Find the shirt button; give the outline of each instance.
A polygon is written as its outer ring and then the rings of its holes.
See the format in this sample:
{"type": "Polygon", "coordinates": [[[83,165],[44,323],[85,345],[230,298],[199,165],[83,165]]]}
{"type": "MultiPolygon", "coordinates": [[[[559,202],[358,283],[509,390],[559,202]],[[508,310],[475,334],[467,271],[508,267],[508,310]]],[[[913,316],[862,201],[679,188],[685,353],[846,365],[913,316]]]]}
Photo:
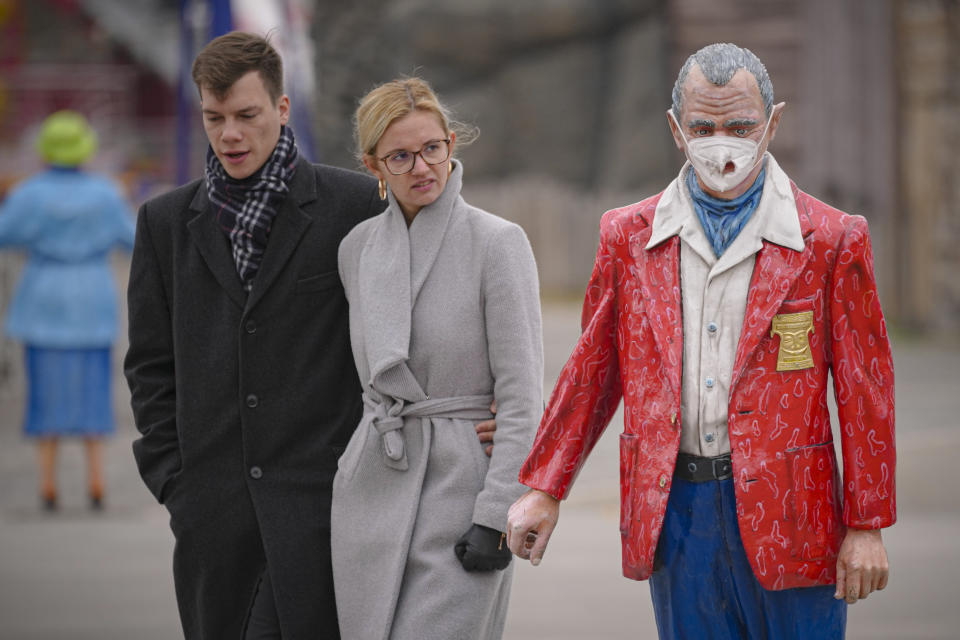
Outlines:
{"type": "Polygon", "coordinates": [[[251,394],[246,397],[246,403],[249,408],[256,408],[259,404],[259,399],[255,394],[251,394]]]}
{"type": "Polygon", "coordinates": [[[716,333],[718,330],[718,325],[714,322],[709,322],[707,325],[707,330],[712,334],[716,333]]]}
{"type": "Polygon", "coordinates": [[[704,438],[706,442],[710,443],[714,441],[714,434],[712,433],[709,433],[705,434],[704,438]]]}
{"type": "Polygon", "coordinates": [[[253,334],[256,332],[257,328],[256,322],[252,320],[248,320],[245,325],[245,331],[249,334],[253,334]]]}
{"type": "Polygon", "coordinates": [[[713,377],[707,377],[705,380],[705,386],[708,388],[713,388],[715,384],[715,381],[713,377]]]}
{"type": "Polygon", "coordinates": [[[257,466],[251,467],[249,472],[251,477],[254,479],[258,479],[262,478],[263,473],[261,468],[257,466]]]}

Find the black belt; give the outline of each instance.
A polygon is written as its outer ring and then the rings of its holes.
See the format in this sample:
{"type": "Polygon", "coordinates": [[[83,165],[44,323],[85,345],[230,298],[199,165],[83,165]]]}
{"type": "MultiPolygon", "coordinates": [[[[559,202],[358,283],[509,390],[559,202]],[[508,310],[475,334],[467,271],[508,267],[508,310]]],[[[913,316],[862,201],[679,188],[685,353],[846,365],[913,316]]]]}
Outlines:
{"type": "Polygon", "coordinates": [[[677,458],[675,470],[675,475],[687,481],[696,483],[714,480],[723,480],[733,477],[733,471],[730,453],[714,457],[703,457],[680,452],[677,458]]]}

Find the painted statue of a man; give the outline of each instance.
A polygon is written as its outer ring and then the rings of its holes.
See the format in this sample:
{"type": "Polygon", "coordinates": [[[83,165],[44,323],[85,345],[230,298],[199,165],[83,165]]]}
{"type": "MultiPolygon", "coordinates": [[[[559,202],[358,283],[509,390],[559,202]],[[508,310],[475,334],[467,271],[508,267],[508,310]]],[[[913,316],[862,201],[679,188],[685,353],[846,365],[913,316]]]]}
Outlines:
{"type": "Polygon", "coordinates": [[[753,53],[731,44],[713,44],[692,55],[680,70],[667,119],[675,141],[689,161],[661,194],[606,213],[602,218],[598,253],[584,303],[582,335],[553,392],[533,448],[521,472],[521,481],[532,489],[512,506],[507,540],[513,552],[538,564],[557,520],[561,500],[623,397],[624,431],[620,438],[621,518],[624,575],[637,580],[649,579],[660,638],[843,638],[848,605],[887,585],[888,562],[879,531],[895,522],[894,380],[891,352],[876,289],[870,240],[865,219],[834,209],[798,189],[767,150],[783,115],[765,68],[753,53]],[[834,378],[843,466],[841,481],[827,407],[828,372],[834,378]]]}

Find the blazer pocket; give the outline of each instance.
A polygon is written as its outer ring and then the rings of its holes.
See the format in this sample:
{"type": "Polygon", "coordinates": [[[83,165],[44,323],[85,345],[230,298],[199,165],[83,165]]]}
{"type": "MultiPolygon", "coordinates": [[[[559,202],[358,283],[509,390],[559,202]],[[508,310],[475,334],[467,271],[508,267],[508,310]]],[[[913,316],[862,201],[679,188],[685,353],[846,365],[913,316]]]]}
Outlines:
{"type": "Polygon", "coordinates": [[[791,480],[793,531],[792,555],[802,560],[813,560],[837,555],[840,539],[840,513],[839,480],[833,441],[785,451],[791,480]]]}
{"type": "Polygon", "coordinates": [[[339,287],[340,285],[340,279],[337,271],[331,271],[298,279],[295,288],[295,293],[300,294],[315,293],[339,287]]]}
{"type": "Polygon", "coordinates": [[[788,300],[784,300],[777,312],[778,315],[788,314],[814,310],[815,296],[810,296],[810,297],[788,300]]]}
{"type": "Polygon", "coordinates": [[[636,486],[637,466],[639,442],[639,435],[623,433],[620,437],[620,490],[621,494],[620,517],[620,529],[621,535],[628,535],[633,519],[634,497],[637,490],[636,486]]]}
{"type": "Polygon", "coordinates": [[[822,349],[816,346],[824,343],[821,336],[816,336],[817,328],[817,315],[814,297],[784,300],[771,321],[768,338],[777,348],[768,352],[776,354],[776,371],[782,373],[801,373],[816,368],[818,360],[823,359],[822,349]]]}

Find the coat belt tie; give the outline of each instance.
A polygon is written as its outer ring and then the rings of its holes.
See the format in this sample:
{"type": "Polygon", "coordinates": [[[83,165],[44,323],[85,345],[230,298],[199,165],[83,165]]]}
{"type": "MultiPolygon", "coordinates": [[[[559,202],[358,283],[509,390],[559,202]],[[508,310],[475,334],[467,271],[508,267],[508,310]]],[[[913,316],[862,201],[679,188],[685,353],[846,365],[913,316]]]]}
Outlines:
{"type": "Polygon", "coordinates": [[[395,399],[391,405],[389,397],[379,401],[365,392],[362,397],[365,409],[358,429],[364,429],[372,426],[380,436],[384,463],[389,467],[399,470],[406,470],[408,465],[402,430],[405,418],[414,418],[429,419],[439,418],[473,420],[484,420],[493,417],[490,411],[493,395],[456,396],[444,398],[429,399],[408,404],[395,399]]]}

